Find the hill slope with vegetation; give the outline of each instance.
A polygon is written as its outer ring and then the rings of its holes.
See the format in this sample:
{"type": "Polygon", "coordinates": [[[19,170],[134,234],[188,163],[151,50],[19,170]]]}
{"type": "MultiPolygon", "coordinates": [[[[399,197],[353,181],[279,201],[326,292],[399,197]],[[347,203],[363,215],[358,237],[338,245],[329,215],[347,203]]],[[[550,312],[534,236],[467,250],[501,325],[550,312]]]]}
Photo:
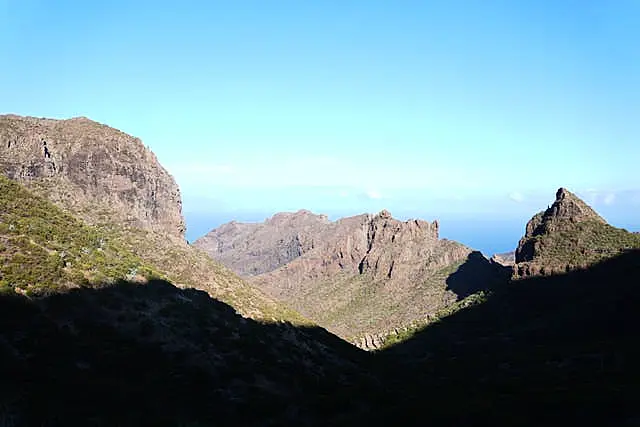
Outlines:
{"type": "Polygon", "coordinates": [[[534,275],[553,274],[587,267],[597,262],[617,255],[629,249],[640,248],[640,236],[622,229],[616,228],[610,225],[590,207],[575,195],[561,187],[557,192],[555,201],[547,210],[537,214],[527,223],[525,236],[521,240],[516,251],[516,275],[520,277],[534,275]]]}

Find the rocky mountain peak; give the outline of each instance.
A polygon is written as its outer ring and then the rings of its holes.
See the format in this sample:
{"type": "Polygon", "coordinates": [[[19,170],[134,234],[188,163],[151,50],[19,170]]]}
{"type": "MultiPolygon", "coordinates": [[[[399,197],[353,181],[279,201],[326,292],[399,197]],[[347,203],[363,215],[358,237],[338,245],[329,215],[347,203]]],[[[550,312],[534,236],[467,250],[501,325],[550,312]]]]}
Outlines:
{"type": "MultiPolygon", "coordinates": [[[[546,210],[538,213],[526,224],[526,232],[523,240],[550,232],[557,231],[570,225],[586,221],[594,221],[606,225],[606,221],[600,216],[589,206],[577,196],[564,188],[559,188],[556,193],[556,198],[553,204],[546,210]]],[[[516,253],[516,261],[521,263],[524,259],[518,257],[523,255],[519,249],[516,253]]]]}
{"type": "Polygon", "coordinates": [[[159,163],[155,155],[139,140],[118,130],[83,117],[64,120],[45,119],[12,115],[0,116],[0,172],[12,179],[16,180],[58,204],[82,215],[85,220],[95,223],[114,220],[137,227],[156,231],[182,239],[186,227],[181,212],[181,198],[179,189],[174,179],[159,163]]]}
{"type": "Polygon", "coordinates": [[[390,212],[388,210],[384,209],[380,211],[377,216],[382,219],[388,219],[392,218],[392,216],[390,212]]]}
{"type": "Polygon", "coordinates": [[[632,233],[611,226],[586,203],[565,188],[560,188],[556,193],[556,199],[548,209],[537,214],[527,223],[525,235],[520,241],[515,254],[516,263],[514,270],[517,277],[552,274],[583,268],[608,257],[617,255],[622,251],[639,246],[640,242],[632,233]]]}
{"type": "Polygon", "coordinates": [[[583,201],[574,194],[564,188],[560,188],[556,193],[556,199],[552,206],[545,212],[545,216],[549,218],[557,218],[568,219],[574,222],[577,222],[585,220],[595,220],[605,224],[607,222],[601,217],[590,207],[583,201]]]}

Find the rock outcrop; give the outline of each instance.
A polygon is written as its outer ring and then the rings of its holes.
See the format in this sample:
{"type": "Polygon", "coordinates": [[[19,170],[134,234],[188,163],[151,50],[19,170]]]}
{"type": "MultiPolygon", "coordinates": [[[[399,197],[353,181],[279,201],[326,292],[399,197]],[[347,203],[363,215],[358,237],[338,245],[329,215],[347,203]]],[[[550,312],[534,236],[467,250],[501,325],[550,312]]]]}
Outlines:
{"type": "Polygon", "coordinates": [[[545,211],[537,213],[527,224],[525,234],[519,243],[515,256],[514,277],[521,277],[557,274],[588,267],[599,261],[616,255],[627,249],[640,247],[640,240],[637,235],[611,226],[589,206],[576,195],[561,187],[557,192],[555,202],[545,211]]]}
{"type": "MultiPolygon", "coordinates": [[[[388,211],[384,210],[376,214],[364,214],[332,221],[321,215],[314,215],[307,211],[279,214],[260,224],[226,224],[193,243],[239,273],[249,277],[251,282],[276,298],[297,309],[304,315],[337,334],[358,343],[367,334],[372,337],[396,327],[401,327],[438,310],[477,290],[486,289],[500,275],[482,274],[482,280],[473,280],[468,270],[488,266],[491,271],[498,271],[484,257],[480,262],[471,249],[459,243],[439,238],[439,223],[420,220],[401,221],[393,218],[388,211]]],[[[365,348],[376,348],[372,340],[365,348]]]]}
{"type": "Polygon", "coordinates": [[[161,166],[153,153],[138,139],[112,128],[81,117],[67,120],[57,120],[5,115],[0,117],[0,172],[80,215],[87,221],[97,223],[116,220],[139,227],[181,238],[185,230],[185,224],[181,212],[181,200],[179,188],[171,175],[161,166]]]}
{"type": "Polygon", "coordinates": [[[261,224],[232,222],[223,225],[195,241],[194,245],[208,252],[211,256],[243,276],[253,276],[272,271],[300,256],[313,248],[321,242],[322,236],[330,222],[325,215],[315,215],[305,209],[294,213],[279,213],[261,224]]]}
{"type": "Polygon", "coordinates": [[[514,265],[515,263],[515,251],[510,252],[495,254],[491,257],[491,261],[506,267],[510,267],[514,265]]]}

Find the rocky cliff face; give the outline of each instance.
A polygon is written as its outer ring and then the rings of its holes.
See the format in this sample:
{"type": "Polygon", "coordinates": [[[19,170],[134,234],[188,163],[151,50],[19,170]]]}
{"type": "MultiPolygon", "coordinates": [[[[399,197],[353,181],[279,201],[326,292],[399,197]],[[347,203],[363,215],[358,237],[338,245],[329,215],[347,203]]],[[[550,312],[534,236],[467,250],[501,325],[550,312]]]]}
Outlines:
{"type": "Polygon", "coordinates": [[[561,187],[556,194],[556,201],[546,210],[537,214],[527,223],[525,235],[520,241],[515,254],[514,276],[519,277],[563,273],[580,268],[585,268],[608,257],[614,256],[627,249],[639,247],[640,241],[637,235],[611,226],[589,206],[576,195],[561,187]]]}
{"type": "MultiPolygon", "coordinates": [[[[183,236],[185,227],[181,212],[180,192],[174,180],[158,162],[154,154],[139,140],[107,126],[85,119],[55,120],[7,115],[0,117],[0,173],[22,184],[34,193],[56,204],[78,221],[80,228],[87,223],[100,225],[92,229],[94,239],[123,249],[114,251],[115,259],[122,258],[122,265],[128,265],[127,254],[132,254],[144,264],[182,287],[194,287],[208,292],[212,297],[231,305],[243,316],[269,321],[286,319],[293,322],[310,323],[298,314],[247,283],[199,250],[187,244],[183,236]]],[[[45,234],[58,236],[56,240],[70,241],[85,256],[94,256],[101,262],[89,270],[99,275],[106,269],[113,270],[118,262],[108,258],[101,245],[93,250],[70,232],[74,227],[61,228],[60,215],[55,206],[48,208],[45,202],[21,192],[20,201],[17,193],[3,199],[0,212],[11,204],[17,205],[15,214],[30,216],[29,220],[19,221],[27,225],[32,219],[40,227],[49,223],[51,227],[45,234]],[[32,217],[36,212],[49,214],[32,217]]],[[[33,254],[54,252],[42,242],[27,252],[33,254]]]]}
{"type": "Polygon", "coordinates": [[[158,162],[155,156],[140,140],[117,130],[84,118],[57,120],[5,115],[0,117],[0,172],[79,214],[91,222],[102,222],[107,215],[110,220],[117,219],[128,224],[182,238],[185,226],[181,211],[181,201],[179,188],[171,176],[158,162]]]}
{"type": "Polygon", "coordinates": [[[302,210],[295,213],[279,213],[261,224],[253,223],[240,223],[233,221],[223,225],[194,242],[195,246],[205,250],[213,257],[243,276],[254,276],[271,271],[289,262],[310,250],[320,243],[322,234],[331,223],[325,215],[315,215],[308,211],[302,210]]]}
{"type": "MultiPolygon", "coordinates": [[[[323,216],[304,211],[276,215],[262,224],[225,224],[193,244],[242,274],[251,275],[251,281],[269,294],[285,302],[316,322],[343,337],[359,343],[364,334],[380,333],[419,320],[447,305],[477,290],[486,289],[497,276],[483,274],[481,280],[468,280],[468,269],[461,275],[467,287],[453,277],[469,260],[473,253],[471,249],[456,242],[439,239],[439,223],[420,220],[399,221],[385,210],[375,215],[366,214],[345,218],[332,222],[323,216]]],[[[478,266],[474,257],[473,269],[478,266]]],[[[488,266],[489,261],[482,258],[488,266]]]]}

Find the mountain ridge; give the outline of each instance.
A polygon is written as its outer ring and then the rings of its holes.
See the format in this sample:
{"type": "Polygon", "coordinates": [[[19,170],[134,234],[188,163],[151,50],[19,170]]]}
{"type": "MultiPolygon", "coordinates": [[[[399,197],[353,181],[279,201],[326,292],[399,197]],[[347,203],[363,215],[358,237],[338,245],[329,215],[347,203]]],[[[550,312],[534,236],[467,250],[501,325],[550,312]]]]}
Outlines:
{"type": "Polygon", "coordinates": [[[465,262],[482,271],[481,280],[471,280],[473,291],[485,290],[502,279],[502,273],[485,258],[472,257],[474,250],[456,242],[439,238],[439,223],[415,219],[401,221],[393,218],[389,211],[383,210],[375,214],[363,214],[329,221],[325,215],[316,215],[305,209],[292,213],[278,213],[261,223],[244,224],[235,222],[222,225],[194,242],[194,246],[199,247],[221,262],[231,261],[228,267],[251,265],[254,270],[247,276],[247,270],[236,269],[254,284],[275,298],[286,303],[333,332],[358,344],[369,335],[377,336],[426,318],[467,295],[469,290],[450,286],[447,282],[465,262]],[[254,267],[262,262],[264,256],[270,259],[262,270],[254,267]]]}

